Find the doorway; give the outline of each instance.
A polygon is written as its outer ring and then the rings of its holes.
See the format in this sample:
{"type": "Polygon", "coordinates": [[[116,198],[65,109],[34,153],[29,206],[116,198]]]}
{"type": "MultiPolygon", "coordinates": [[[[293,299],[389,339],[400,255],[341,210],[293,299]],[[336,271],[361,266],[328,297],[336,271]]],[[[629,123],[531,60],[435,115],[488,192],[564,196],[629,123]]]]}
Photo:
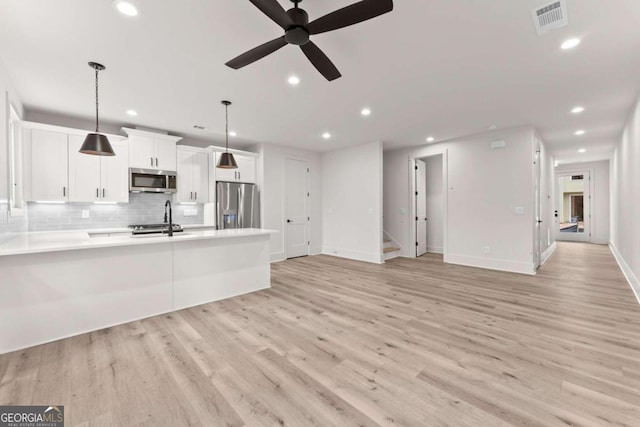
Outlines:
{"type": "Polygon", "coordinates": [[[445,165],[444,154],[437,154],[416,159],[413,166],[414,172],[413,177],[415,224],[414,231],[416,239],[416,257],[429,253],[444,254],[446,217],[445,213],[446,203],[445,165]]]}
{"type": "Polygon", "coordinates": [[[308,162],[295,159],[286,159],[285,170],[285,223],[283,228],[285,231],[285,254],[287,259],[309,255],[310,246],[309,235],[309,225],[310,221],[309,208],[309,201],[310,197],[309,188],[309,175],[310,171],[308,162]]]}
{"type": "Polygon", "coordinates": [[[590,190],[590,171],[579,171],[575,172],[556,174],[557,181],[558,195],[555,213],[556,225],[556,236],[557,240],[579,241],[590,241],[591,237],[590,190]]]}

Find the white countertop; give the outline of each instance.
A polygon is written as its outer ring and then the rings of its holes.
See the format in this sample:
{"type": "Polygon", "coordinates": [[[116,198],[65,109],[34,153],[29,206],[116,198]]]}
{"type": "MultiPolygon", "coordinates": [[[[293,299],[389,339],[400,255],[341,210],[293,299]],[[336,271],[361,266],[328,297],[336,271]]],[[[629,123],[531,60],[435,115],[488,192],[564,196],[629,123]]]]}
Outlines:
{"type": "Polygon", "coordinates": [[[200,225],[190,226],[184,225],[185,232],[174,233],[173,237],[155,235],[151,237],[147,236],[131,236],[128,228],[98,229],[71,231],[36,232],[16,233],[15,237],[0,245],[0,256],[16,255],[85,249],[120,246],[127,246],[178,242],[194,240],[235,238],[267,235],[279,233],[275,230],[257,229],[237,229],[215,230],[210,227],[200,225]]]}

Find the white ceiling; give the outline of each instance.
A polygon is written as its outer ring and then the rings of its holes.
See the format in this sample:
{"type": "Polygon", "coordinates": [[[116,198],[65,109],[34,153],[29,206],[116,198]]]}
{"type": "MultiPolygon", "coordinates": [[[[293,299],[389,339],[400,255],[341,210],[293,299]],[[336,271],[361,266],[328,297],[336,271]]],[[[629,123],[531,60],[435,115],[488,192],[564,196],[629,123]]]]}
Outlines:
{"type": "MultiPolygon", "coordinates": [[[[91,118],[93,113],[93,74],[86,64],[90,60],[102,62],[108,67],[101,75],[101,116],[106,120],[164,129],[181,135],[219,140],[224,130],[224,110],[218,101],[227,98],[235,103],[230,108],[231,128],[238,132],[239,141],[270,142],[321,151],[378,140],[384,141],[386,148],[423,144],[429,134],[439,141],[484,130],[492,124],[503,127],[533,124],[562,161],[575,156],[578,147],[586,147],[590,156],[605,157],[620,134],[640,86],[640,0],[568,0],[569,26],[538,36],[533,28],[531,9],[547,2],[539,0],[465,0],[395,1],[395,11],[362,24],[311,37],[337,65],[343,77],[331,83],[323,79],[294,45],[236,72],[223,63],[249,49],[283,34],[280,28],[246,0],[182,0],[178,1],[134,0],[141,13],[133,19],[117,13],[109,0],[3,0],[0,4],[0,60],[4,63],[26,107],[91,118]],[[572,51],[561,51],[559,45],[568,37],[580,37],[583,43],[572,51]],[[290,87],[285,80],[293,73],[302,78],[299,87],[290,87]],[[568,112],[575,104],[588,109],[578,117],[568,112]],[[365,105],[374,111],[367,119],[358,114],[365,105]],[[131,107],[140,113],[134,121],[124,113],[131,107]],[[580,127],[588,132],[580,138],[572,134],[580,127]],[[326,130],[334,136],[329,142],[320,137],[326,130]],[[207,126],[206,131],[195,131],[194,124],[207,126]]],[[[300,5],[308,11],[311,20],[355,0],[306,0],[300,5]]],[[[289,0],[279,0],[288,9],[289,0]]]]}

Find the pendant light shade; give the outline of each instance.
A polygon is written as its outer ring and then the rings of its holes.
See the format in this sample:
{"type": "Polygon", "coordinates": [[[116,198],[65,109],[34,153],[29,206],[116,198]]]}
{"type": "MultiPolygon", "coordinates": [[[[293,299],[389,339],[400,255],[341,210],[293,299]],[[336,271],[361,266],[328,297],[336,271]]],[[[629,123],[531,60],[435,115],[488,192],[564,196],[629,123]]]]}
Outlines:
{"type": "Polygon", "coordinates": [[[89,66],[95,70],[96,107],[96,129],[95,133],[89,133],[86,137],[79,151],[80,153],[92,155],[105,156],[114,156],[115,153],[108,139],[105,135],[99,133],[98,86],[98,72],[106,68],[101,64],[93,62],[89,62],[89,66]]]}
{"type": "Polygon", "coordinates": [[[229,135],[228,126],[228,107],[232,102],[224,100],[220,102],[225,106],[226,119],[225,124],[226,124],[225,131],[225,152],[221,155],[219,160],[217,164],[217,168],[226,169],[234,169],[239,168],[232,153],[228,153],[228,139],[229,135]]]}
{"type": "Polygon", "coordinates": [[[234,169],[238,168],[238,166],[232,153],[225,152],[223,153],[222,153],[218,162],[217,167],[223,169],[234,169]]]}

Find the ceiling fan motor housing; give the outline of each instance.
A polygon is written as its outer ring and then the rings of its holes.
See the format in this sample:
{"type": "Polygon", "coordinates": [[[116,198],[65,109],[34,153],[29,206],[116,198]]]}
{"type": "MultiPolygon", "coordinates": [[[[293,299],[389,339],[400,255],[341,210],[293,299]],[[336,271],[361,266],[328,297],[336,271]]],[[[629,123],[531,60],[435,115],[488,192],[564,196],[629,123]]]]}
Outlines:
{"type": "Polygon", "coordinates": [[[292,20],[294,24],[285,30],[285,39],[288,43],[301,46],[309,42],[309,33],[305,27],[309,21],[308,15],[306,11],[297,7],[291,9],[286,12],[292,20]]]}

